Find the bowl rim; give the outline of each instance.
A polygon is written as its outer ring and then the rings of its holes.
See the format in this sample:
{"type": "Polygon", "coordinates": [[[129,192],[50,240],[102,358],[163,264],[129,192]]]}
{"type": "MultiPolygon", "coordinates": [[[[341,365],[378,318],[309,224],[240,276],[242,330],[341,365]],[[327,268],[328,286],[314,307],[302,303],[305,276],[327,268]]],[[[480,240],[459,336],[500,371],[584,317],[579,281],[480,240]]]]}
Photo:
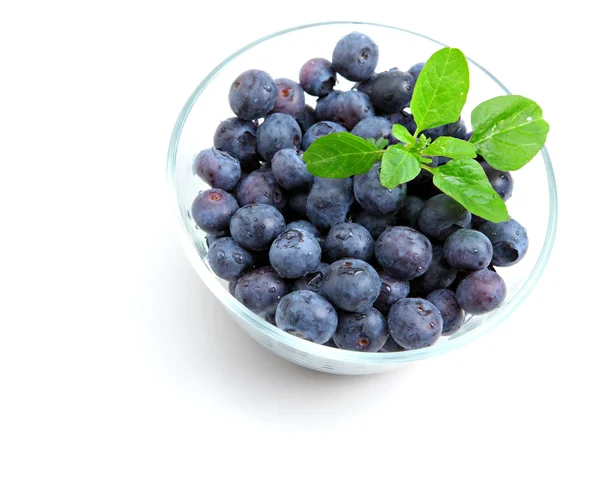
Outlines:
{"type": "MultiPolygon", "coordinates": [[[[544,145],[540,152],[545,165],[549,192],[549,209],[548,224],[542,250],[532,270],[520,289],[511,300],[496,310],[490,320],[473,328],[459,337],[447,340],[443,345],[434,345],[425,348],[400,352],[380,353],[367,353],[342,350],[310,342],[289,334],[269,323],[245,307],[230,294],[222,284],[213,284],[214,275],[202,261],[187,230],[185,221],[179,209],[175,179],[177,152],[182,131],[188,116],[196,101],[211,82],[228,63],[252,48],[267,41],[289,33],[311,28],[335,25],[362,25],[396,30],[423,38],[444,47],[447,45],[425,35],[403,28],[377,23],[357,21],[327,21],[296,26],[278,31],[253,41],[227,57],[204,78],[192,93],[184,105],[176,121],[170,140],[167,155],[166,176],[171,195],[170,199],[177,216],[182,234],[184,250],[191,264],[212,293],[223,302],[239,317],[259,331],[267,335],[280,344],[299,352],[312,355],[333,362],[342,361],[355,364],[370,365],[395,364],[423,359],[444,354],[457,349],[471,342],[492,330],[509,317],[529,294],[541,276],[546,266],[552,250],[557,228],[558,206],[555,176],[548,151],[544,145]]],[[[469,62],[488,76],[507,94],[512,94],[496,77],[474,60],[467,57],[469,62]]]]}

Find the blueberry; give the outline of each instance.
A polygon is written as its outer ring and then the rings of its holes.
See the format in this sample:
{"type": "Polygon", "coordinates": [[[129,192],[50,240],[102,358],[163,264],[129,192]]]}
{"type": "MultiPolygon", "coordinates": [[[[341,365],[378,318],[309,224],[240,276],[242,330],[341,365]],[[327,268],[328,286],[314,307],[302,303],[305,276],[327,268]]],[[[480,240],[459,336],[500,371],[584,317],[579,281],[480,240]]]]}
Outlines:
{"type": "Polygon", "coordinates": [[[391,121],[392,125],[397,124],[404,126],[411,134],[415,133],[417,127],[413,115],[402,110],[388,115],[385,117],[391,121]]]}
{"type": "Polygon", "coordinates": [[[478,229],[489,238],[493,248],[492,264],[500,267],[506,267],[518,263],[525,255],[528,248],[528,237],[526,229],[514,219],[512,218],[505,222],[495,223],[487,221],[480,225],[478,229]]]}
{"type": "Polygon", "coordinates": [[[421,276],[415,280],[415,287],[426,293],[439,289],[443,289],[448,288],[452,285],[456,278],[459,270],[451,267],[447,262],[443,255],[443,246],[434,246],[433,249],[432,261],[428,270],[421,276]]]}
{"type": "Polygon", "coordinates": [[[272,205],[279,209],[283,208],[286,204],[286,197],[282,189],[277,183],[274,175],[271,170],[265,169],[255,171],[251,173],[240,182],[236,189],[235,194],[240,206],[251,204],[263,204],[272,205]]]}
{"type": "Polygon", "coordinates": [[[385,230],[385,229],[396,225],[396,220],[395,216],[391,214],[385,215],[374,215],[365,211],[360,211],[353,220],[358,224],[361,225],[367,229],[375,241],[385,230]]]}
{"type": "Polygon", "coordinates": [[[247,171],[251,171],[258,167],[258,160],[259,160],[256,143],[256,125],[251,121],[246,121],[236,117],[223,120],[217,128],[213,138],[214,147],[220,150],[228,153],[240,162],[242,170],[247,171]]]}
{"type": "Polygon", "coordinates": [[[305,98],[303,89],[301,88],[299,84],[289,79],[281,78],[275,80],[275,84],[277,89],[277,96],[276,101],[271,113],[284,113],[296,117],[300,115],[304,109],[305,105],[305,98]]]}
{"type": "Polygon", "coordinates": [[[379,162],[374,164],[368,172],[354,177],[353,190],[356,201],[361,205],[364,210],[375,215],[383,215],[397,212],[403,206],[406,196],[407,189],[405,184],[400,185],[392,189],[385,188],[380,182],[381,163],[379,162]]]}
{"type": "Polygon", "coordinates": [[[502,278],[497,273],[487,269],[470,273],[458,286],[456,292],[457,299],[460,307],[469,313],[476,315],[487,313],[499,307],[503,302],[506,296],[506,286],[502,278]]]}
{"type": "Polygon", "coordinates": [[[315,292],[323,296],[323,287],[324,277],[329,265],[321,262],[316,268],[310,271],[302,277],[295,280],[292,285],[292,290],[294,291],[307,290],[315,292]]]}
{"type": "Polygon", "coordinates": [[[353,201],[352,188],[352,178],[337,179],[315,178],[315,181],[307,199],[306,210],[308,219],[321,231],[327,231],[337,223],[345,221],[350,207],[353,201]]]}
{"type": "Polygon", "coordinates": [[[221,233],[207,233],[205,238],[206,242],[206,246],[209,248],[219,239],[225,236],[227,234],[221,233]]]}
{"type": "Polygon", "coordinates": [[[295,118],[301,129],[303,133],[311,126],[317,122],[315,109],[309,105],[305,105],[305,106],[301,113],[295,118]]]}
{"type": "Polygon", "coordinates": [[[377,299],[374,304],[374,307],[384,314],[388,313],[392,305],[399,300],[408,296],[410,291],[410,282],[399,280],[391,276],[383,271],[379,271],[378,273],[381,280],[381,291],[377,299]]]}
{"type": "Polygon", "coordinates": [[[379,351],[379,353],[387,353],[403,351],[406,350],[403,348],[395,342],[393,338],[389,337],[388,338],[385,343],[379,351]]]}
{"type": "Polygon", "coordinates": [[[358,91],[370,96],[372,89],[373,82],[377,74],[373,75],[367,79],[359,82],[355,84],[354,89],[358,90],[358,91]]]}
{"type": "Polygon", "coordinates": [[[301,290],[289,294],[281,299],[276,312],[276,326],[282,330],[306,340],[321,344],[325,343],[331,339],[336,330],[338,323],[338,317],[335,308],[322,296],[314,292],[301,290]]]}
{"type": "Polygon", "coordinates": [[[316,107],[315,112],[317,121],[329,121],[333,120],[333,112],[334,102],[337,97],[341,94],[341,91],[333,91],[325,96],[318,99],[316,103],[316,107]]]}
{"type": "Polygon", "coordinates": [[[252,250],[263,250],[269,248],[271,244],[279,234],[283,232],[285,228],[285,221],[283,216],[277,209],[270,205],[258,204],[243,206],[235,214],[231,220],[230,229],[232,238],[240,245],[245,248],[252,250]]]}
{"type": "Polygon", "coordinates": [[[321,248],[317,239],[310,233],[301,229],[287,229],[275,239],[269,251],[269,258],[271,265],[281,277],[292,279],[298,278],[303,276],[317,267],[320,261],[321,255],[321,248]]]}
{"type": "Polygon", "coordinates": [[[227,153],[214,148],[210,148],[200,152],[193,161],[193,172],[212,187],[230,191],[237,183],[241,174],[241,167],[239,161],[227,153]]]}
{"type": "Polygon", "coordinates": [[[346,128],[337,123],[330,121],[320,121],[310,127],[305,133],[302,139],[302,150],[306,151],[311,144],[317,139],[329,134],[339,132],[347,132],[346,128]]]}
{"type": "Polygon", "coordinates": [[[298,124],[294,118],[288,114],[280,113],[276,113],[267,117],[259,127],[257,133],[257,145],[258,151],[264,159],[266,161],[270,162],[274,154],[279,151],[287,148],[296,149],[299,145],[302,138],[302,133],[298,124]]]}
{"type": "Polygon", "coordinates": [[[379,74],[375,77],[372,87],[370,97],[375,107],[379,112],[388,113],[395,113],[409,106],[413,94],[415,79],[408,73],[397,70],[391,70],[379,74]]]}
{"type": "Polygon", "coordinates": [[[488,237],[479,231],[468,229],[460,229],[449,236],[445,241],[443,250],[446,261],[454,268],[474,271],[484,269],[489,265],[492,259],[493,250],[492,245],[488,237]]]}
{"type": "Polygon", "coordinates": [[[314,236],[319,242],[321,245],[324,241],[324,240],[320,232],[313,224],[308,221],[304,220],[297,220],[287,224],[286,229],[300,229],[304,230],[314,236]]]}
{"type": "Polygon", "coordinates": [[[356,124],[351,133],[364,139],[373,138],[376,140],[383,139],[388,140],[390,144],[395,144],[398,142],[391,134],[392,125],[391,121],[386,118],[377,116],[372,116],[363,119],[356,124]]]}
{"type": "Polygon", "coordinates": [[[484,161],[481,165],[488,178],[492,187],[505,202],[510,199],[512,195],[514,183],[513,180],[512,175],[508,172],[501,171],[494,168],[484,161]]]}
{"type": "Polygon", "coordinates": [[[418,229],[418,220],[419,214],[425,203],[421,198],[413,195],[408,195],[405,200],[403,207],[396,213],[397,224],[412,227],[410,228],[418,229]]]}
{"type": "Polygon", "coordinates": [[[425,204],[419,215],[418,223],[421,230],[428,237],[443,241],[450,235],[459,229],[468,227],[471,221],[471,214],[460,204],[449,196],[444,194],[440,194],[429,199],[425,204]]]}
{"type": "Polygon", "coordinates": [[[334,342],[332,337],[331,339],[324,343],[322,344],[325,346],[337,349],[337,347],[334,342]]]}
{"type": "Polygon", "coordinates": [[[203,230],[210,233],[225,233],[229,226],[230,221],[238,209],[239,205],[233,196],[221,189],[213,188],[199,193],[193,202],[191,207],[192,217],[198,227],[203,230]]]}
{"type": "Polygon", "coordinates": [[[273,157],[271,164],[273,173],[277,182],[284,188],[289,190],[309,187],[312,183],[314,177],[306,170],[306,165],[303,160],[300,153],[296,150],[288,149],[277,151],[273,157]]]}
{"type": "Polygon", "coordinates": [[[358,32],[352,32],[339,40],[334,49],[332,59],[332,65],[333,69],[347,79],[353,81],[361,81],[367,79],[372,76],[376,68],[379,56],[378,46],[367,36],[358,32]]]}
{"type": "Polygon", "coordinates": [[[401,226],[397,226],[386,229],[383,234],[379,237],[375,245],[375,256],[381,268],[391,275],[401,280],[411,280],[425,273],[431,264],[432,256],[432,246],[429,240],[422,234],[412,228],[401,226]]]}
{"type": "MultiPolygon", "coordinates": [[[[433,175],[429,172],[425,170],[421,170],[415,178],[409,182],[409,187],[416,185],[420,185],[428,183],[428,184],[432,184],[433,175]]],[[[425,158],[428,158],[432,160],[429,166],[433,168],[437,167],[439,163],[440,157],[425,156],[425,158]]]]}
{"type": "Polygon", "coordinates": [[[273,268],[267,266],[247,273],[239,279],[235,291],[235,298],[248,308],[260,316],[265,317],[270,317],[275,311],[279,302],[288,292],[288,288],[284,281],[279,277],[273,268]]]}
{"type": "Polygon", "coordinates": [[[306,208],[307,203],[308,193],[302,192],[293,194],[289,196],[288,205],[294,212],[302,217],[307,217],[307,213],[306,208]]]}
{"type": "Polygon", "coordinates": [[[253,266],[253,259],[252,254],[228,237],[218,239],[209,249],[208,254],[208,262],[214,273],[218,276],[228,281],[237,280],[245,272],[253,266]]]}
{"type": "Polygon", "coordinates": [[[372,257],[373,253],[374,241],[367,229],[356,223],[338,223],[331,228],[324,243],[324,251],[330,261],[334,261],[344,258],[360,259],[368,262],[372,257]]]}
{"type": "Polygon", "coordinates": [[[338,312],[338,325],[335,333],[333,337],[335,343],[338,348],[348,350],[366,352],[377,352],[382,348],[388,338],[387,324],[383,315],[376,309],[369,307],[365,311],[356,313],[343,311],[338,312]]]}
{"type": "Polygon", "coordinates": [[[348,91],[340,93],[332,102],[333,121],[342,125],[350,131],[356,126],[358,122],[364,119],[375,115],[372,103],[367,95],[358,91],[348,91]]]}
{"type": "Polygon", "coordinates": [[[438,309],[442,317],[443,323],[442,335],[447,336],[455,333],[459,330],[465,319],[465,315],[458,303],[455,293],[448,289],[439,289],[430,293],[426,298],[430,302],[438,309]]]}
{"type": "Polygon", "coordinates": [[[388,315],[388,327],[390,335],[401,347],[408,349],[416,349],[430,346],[438,340],[442,332],[443,326],[443,320],[439,310],[430,302],[424,299],[418,298],[405,298],[401,299],[392,306],[388,315]]]}
{"type": "Polygon", "coordinates": [[[238,281],[239,280],[235,279],[231,281],[230,280],[228,286],[229,292],[231,295],[235,297],[235,290],[237,286],[238,281]]]}
{"type": "Polygon", "coordinates": [[[448,136],[463,139],[467,136],[467,129],[465,124],[463,120],[460,118],[455,122],[422,131],[424,135],[434,140],[441,136],[448,136]]]}
{"type": "Polygon", "coordinates": [[[265,117],[274,107],[277,95],[277,91],[276,86],[272,78],[266,72],[259,70],[248,70],[238,76],[231,85],[229,93],[229,103],[232,110],[238,117],[247,120],[251,120],[265,117]]]}
{"type": "Polygon", "coordinates": [[[300,70],[299,78],[301,86],[308,94],[319,97],[324,96],[332,92],[337,80],[336,73],[328,60],[321,58],[314,58],[305,63],[300,70]]]}
{"type": "Polygon", "coordinates": [[[351,312],[360,312],[364,311],[375,302],[380,292],[381,282],[377,273],[373,267],[364,261],[356,259],[341,259],[331,264],[325,274],[325,280],[323,286],[323,292],[330,301],[339,308],[351,312]]]}
{"type": "Polygon", "coordinates": [[[408,71],[408,73],[412,75],[416,82],[425,64],[423,61],[412,66],[408,71]]]}

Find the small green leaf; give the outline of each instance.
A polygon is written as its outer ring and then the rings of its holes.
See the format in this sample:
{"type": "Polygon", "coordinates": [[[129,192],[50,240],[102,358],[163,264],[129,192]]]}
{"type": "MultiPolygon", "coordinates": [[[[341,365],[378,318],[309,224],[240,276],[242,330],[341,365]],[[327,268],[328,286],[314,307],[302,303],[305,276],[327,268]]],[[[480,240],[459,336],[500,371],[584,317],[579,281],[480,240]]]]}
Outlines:
{"type": "Polygon", "coordinates": [[[392,136],[398,140],[407,144],[410,144],[414,142],[414,138],[410,133],[407,128],[400,124],[396,124],[392,126],[392,136]]]}
{"type": "Polygon", "coordinates": [[[376,142],[375,138],[370,137],[365,139],[368,143],[369,143],[375,146],[376,146],[376,142]]]}
{"type": "Polygon", "coordinates": [[[375,146],[382,150],[385,149],[389,142],[388,140],[384,138],[380,138],[375,142],[375,146]]]}
{"type": "Polygon", "coordinates": [[[532,159],[544,145],[549,128],[548,123],[542,119],[542,110],[534,101],[518,95],[506,95],[491,99],[480,104],[473,111],[471,116],[473,128],[473,133],[471,141],[475,146],[478,153],[482,155],[491,166],[503,171],[518,170],[532,159]]]}
{"type": "Polygon", "coordinates": [[[434,185],[461,204],[472,213],[493,222],[507,221],[509,217],[505,203],[493,189],[481,165],[474,159],[461,158],[453,160],[440,167],[431,169],[434,174],[433,181],[434,185]]]}
{"type": "Polygon", "coordinates": [[[388,189],[392,189],[415,178],[419,173],[421,169],[418,157],[412,153],[408,152],[401,145],[391,145],[385,152],[383,156],[380,177],[381,184],[388,189]]]}
{"type": "Polygon", "coordinates": [[[460,50],[447,47],[435,52],[426,63],[416,82],[411,102],[410,108],[418,127],[417,132],[457,121],[464,106],[469,88],[469,70],[465,56],[460,50]]]}
{"type": "Polygon", "coordinates": [[[358,174],[366,173],[376,160],[380,159],[384,152],[365,140],[359,137],[346,132],[328,134],[314,141],[304,153],[303,158],[307,166],[307,170],[313,175],[326,178],[343,178],[358,174]]]}
{"type": "Polygon", "coordinates": [[[433,159],[428,157],[419,157],[419,161],[422,163],[427,164],[431,164],[433,161],[433,159]]]}
{"type": "Polygon", "coordinates": [[[455,138],[442,136],[438,138],[430,145],[422,151],[422,155],[439,156],[443,156],[451,158],[476,158],[476,152],[474,147],[471,143],[455,138]]]}

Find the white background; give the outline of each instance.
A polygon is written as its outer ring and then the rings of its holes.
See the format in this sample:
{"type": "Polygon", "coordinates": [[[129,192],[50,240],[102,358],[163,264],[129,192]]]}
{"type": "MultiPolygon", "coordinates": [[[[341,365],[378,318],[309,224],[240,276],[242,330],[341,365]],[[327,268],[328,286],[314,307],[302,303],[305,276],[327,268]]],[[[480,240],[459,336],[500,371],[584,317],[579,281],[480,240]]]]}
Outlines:
{"type": "Polygon", "coordinates": [[[187,482],[406,482],[414,483],[599,482],[598,352],[599,337],[597,206],[598,77],[592,72],[598,56],[597,27],[583,1],[557,2],[336,2],[216,2],[67,1],[2,3],[0,10],[0,231],[0,483],[187,482]],[[398,372],[370,377],[337,377],[300,369],[266,352],[242,333],[216,302],[183,256],[174,219],[166,208],[164,174],[165,155],[172,126],[185,100],[202,78],[227,55],[252,40],[285,27],[319,20],[375,20],[420,32],[460,48],[500,78],[512,90],[537,100],[551,126],[548,146],[557,174],[560,208],[558,237],[552,259],[538,287],[511,319],[479,341],[453,354],[411,365],[398,372]]]}

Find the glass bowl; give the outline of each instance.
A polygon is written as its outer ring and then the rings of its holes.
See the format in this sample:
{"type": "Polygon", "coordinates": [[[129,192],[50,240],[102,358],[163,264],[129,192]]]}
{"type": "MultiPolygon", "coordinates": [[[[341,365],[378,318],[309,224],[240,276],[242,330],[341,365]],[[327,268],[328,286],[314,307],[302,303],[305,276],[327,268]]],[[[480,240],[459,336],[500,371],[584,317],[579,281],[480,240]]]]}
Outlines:
{"type": "MultiPolygon", "coordinates": [[[[514,173],[515,190],[508,204],[510,214],[527,228],[530,241],[528,253],[520,263],[512,267],[497,269],[506,281],[508,291],[505,303],[494,312],[468,319],[459,331],[428,348],[391,353],[365,353],[342,350],[312,343],[282,331],[248,310],[228,292],[227,283],[214,275],[207,262],[207,249],[205,233],[197,228],[190,214],[190,206],[197,193],[209,187],[191,172],[192,160],[199,151],[212,146],[212,137],[219,122],[233,116],[227,100],[229,87],[236,76],[248,69],[262,69],[275,78],[283,77],[297,80],[300,67],[306,60],[316,57],[330,57],[336,42],[343,36],[356,30],[369,36],[380,46],[379,71],[395,67],[406,70],[412,65],[427,59],[444,44],[419,34],[395,27],[361,22],[328,22],[301,26],[281,31],[255,41],[226,58],[200,83],[184,106],[175,124],[168,151],[167,176],[171,190],[173,207],[181,225],[184,249],[191,263],[206,285],[242,328],[255,340],[278,355],[297,364],[319,371],[343,374],[364,374],[388,371],[408,362],[428,358],[454,350],[480,337],[509,317],[530,292],[543,272],[552,249],[557,224],[557,196],[554,175],[549,155],[545,148],[524,168],[514,173]]],[[[471,86],[463,117],[469,125],[470,111],[480,102],[509,92],[496,78],[477,63],[469,59],[471,86]]],[[[349,89],[353,83],[340,79],[339,89],[349,89]]],[[[314,105],[316,99],[307,95],[307,103],[314,105]]]]}

